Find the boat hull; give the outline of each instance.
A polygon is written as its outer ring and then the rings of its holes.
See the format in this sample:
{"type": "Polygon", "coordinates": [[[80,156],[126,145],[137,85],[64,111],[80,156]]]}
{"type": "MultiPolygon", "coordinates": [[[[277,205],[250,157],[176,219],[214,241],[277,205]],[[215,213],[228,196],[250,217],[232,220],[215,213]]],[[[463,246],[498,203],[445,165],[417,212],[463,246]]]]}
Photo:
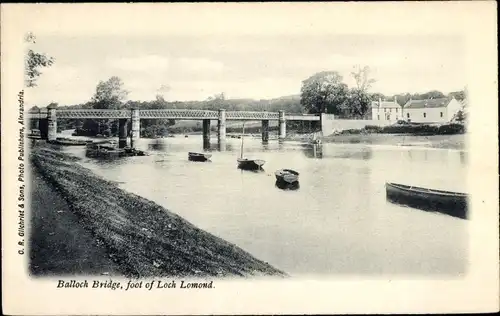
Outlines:
{"type": "Polygon", "coordinates": [[[211,154],[193,153],[188,153],[188,160],[198,162],[204,162],[209,160],[211,156],[211,154]]]}
{"type": "Polygon", "coordinates": [[[298,181],[297,181],[290,183],[278,180],[275,182],[275,186],[280,189],[283,190],[298,190],[300,187],[300,185],[298,181]]]}
{"type": "Polygon", "coordinates": [[[264,164],[266,162],[263,160],[243,159],[238,159],[238,168],[245,170],[260,170],[264,164]]]}
{"type": "Polygon", "coordinates": [[[282,169],[275,172],[275,176],[277,181],[281,181],[287,183],[293,183],[298,182],[299,173],[293,170],[287,169],[282,169]]]}
{"type": "Polygon", "coordinates": [[[434,211],[460,218],[467,219],[468,211],[467,195],[462,193],[427,189],[428,188],[413,187],[400,184],[390,183],[386,183],[386,196],[388,200],[394,203],[406,205],[415,208],[427,211],[434,211]]]}

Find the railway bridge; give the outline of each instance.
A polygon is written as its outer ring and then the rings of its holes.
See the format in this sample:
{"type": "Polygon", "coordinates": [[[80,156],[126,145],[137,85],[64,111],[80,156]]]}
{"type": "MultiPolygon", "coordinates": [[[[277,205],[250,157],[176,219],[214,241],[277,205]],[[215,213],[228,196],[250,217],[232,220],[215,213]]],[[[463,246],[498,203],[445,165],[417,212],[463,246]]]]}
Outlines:
{"type": "Polygon", "coordinates": [[[125,147],[127,144],[127,138],[130,137],[130,146],[133,147],[136,142],[140,137],[140,119],[147,119],[199,120],[203,121],[203,137],[204,143],[209,142],[210,136],[210,124],[212,120],[217,120],[217,136],[219,144],[225,143],[226,139],[226,121],[230,120],[247,121],[262,121],[262,142],[268,142],[269,138],[269,121],[278,121],[279,128],[278,137],[281,140],[286,137],[286,121],[320,121],[323,131],[324,121],[333,119],[333,115],[322,114],[316,115],[285,114],[285,111],[274,112],[260,111],[262,112],[244,111],[228,111],[221,109],[217,111],[209,110],[171,109],[122,109],[118,110],[108,109],[58,109],[54,106],[50,106],[45,109],[34,111],[28,111],[26,114],[27,118],[33,120],[38,120],[41,132],[47,140],[55,140],[57,131],[57,119],[118,119],[119,125],[119,147],[125,147]],[[131,121],[131,129],[128,134],[127,125],[128,119],[131,121]]]}

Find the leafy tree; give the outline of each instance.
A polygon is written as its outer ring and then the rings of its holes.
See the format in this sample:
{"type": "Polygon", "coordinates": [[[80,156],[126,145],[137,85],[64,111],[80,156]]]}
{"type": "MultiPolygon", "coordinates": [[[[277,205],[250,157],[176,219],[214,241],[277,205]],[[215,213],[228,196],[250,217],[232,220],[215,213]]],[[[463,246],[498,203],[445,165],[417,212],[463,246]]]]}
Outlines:
{"type": "MultiPolygon", "coordinates": [[[[37,86],[36,81],[41,74],[40,68],[45,67],[50,67],[55,61],[53,57],[50,57],[43,53],[38,53],[29,48],[25,61],[25,79],[24,77],[26,87],[33,87],[37,86]]],[[[36,44],[36,37],[30,31],[25,37],[25,42],[29,44],[36,44]]]]}
{"type": "Polygon", "coordinates": [[[349,89],[349,91],[344,111],[344,115],[351,117],[353,116],[358,117],[363,117],[367,112],[370,108],[371,100],[368,94],[364,91],[357,88],[349,89]]]}
{"type": "Polygon", "coordinates": [[[93,108],[98,109],[116,109],[121,107],[122,103],[126,98],[129,92],[123,89],[123,82],[118,76],[114,76],[106,81],[100,81],[97,86],[95,94],[92,98],[93,108]]]}
{"type": "Polygon", "coordinates": [[[455,120],[458,122],[463,124],[465,122],[466,118],[466,116],[463,110],[460,110],[456,113],[455,120]]]}
{"type": "Polygon", "coordinates": [[[373,101],[379,101],[379,99],[383,100],[387,97],[384,94],[380,93],[376,92],[378,93],[371,93],[370,95],[370,99],[373,101]]]}
{"type": "Polygon", "coordinates": [[[324,71],[315,74],[302,82],[301,95],[301,103],[308,113],[327,113],[338,114],[342,111],[342,106],[346,100],[348,90],[347,85],[342,82],[342,77],[338,72],[330,71],[324,71]]]}
{"type": "Polygon", "coordinates": [[[448,97],[453,97],[459,101],[461,101],[465,99],[466,98],[465,91],[463,90],[459,91],[451,92],[448,94],[448,97]]]}

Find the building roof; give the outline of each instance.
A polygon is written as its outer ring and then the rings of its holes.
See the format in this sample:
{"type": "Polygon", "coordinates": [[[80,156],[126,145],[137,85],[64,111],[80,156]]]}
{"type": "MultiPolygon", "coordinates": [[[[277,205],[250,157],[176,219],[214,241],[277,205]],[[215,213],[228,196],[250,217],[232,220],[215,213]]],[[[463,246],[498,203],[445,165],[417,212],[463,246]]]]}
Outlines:
{"type": "Polygon", "coordinates": [[[404,106],[404,108],[432,108],[447,107],[450,102],[453,98],[438,98],[438,99],[416,100],[409,100],[404,106]]]}
{"type": "Polygon", "coordinates": [[[372,105],[371,103],[372,108],[401,108],[401,106],[397,103],[393,101],[381,101],[379,107],[379,101],[372,101],[372,105]]]}

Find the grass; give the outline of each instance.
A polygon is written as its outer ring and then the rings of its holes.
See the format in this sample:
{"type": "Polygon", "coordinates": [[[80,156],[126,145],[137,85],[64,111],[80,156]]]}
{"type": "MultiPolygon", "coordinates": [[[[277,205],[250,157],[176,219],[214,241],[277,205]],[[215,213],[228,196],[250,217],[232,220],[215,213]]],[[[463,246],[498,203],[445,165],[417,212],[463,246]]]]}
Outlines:
{"type": "Polygon", "coordinates": [[[32,163],[48,182],[56,188],[69,204],[72,212],[78,216],[82,225],[101,243],[105,245],[110,257],[121,267],[123,274],[130,277],[171,276],[181,277],[185,276],[198,277],[219,277],[238,276],[242,277],[257,276],[285,276],[285,273],[258,259],[236,246],[197,228],[186,220],[153,202],[118,188],[116,184],[100,178],[87,169],[77,164],[72,157],[43,146],[34,148],[30,154],[32,163]]]}

